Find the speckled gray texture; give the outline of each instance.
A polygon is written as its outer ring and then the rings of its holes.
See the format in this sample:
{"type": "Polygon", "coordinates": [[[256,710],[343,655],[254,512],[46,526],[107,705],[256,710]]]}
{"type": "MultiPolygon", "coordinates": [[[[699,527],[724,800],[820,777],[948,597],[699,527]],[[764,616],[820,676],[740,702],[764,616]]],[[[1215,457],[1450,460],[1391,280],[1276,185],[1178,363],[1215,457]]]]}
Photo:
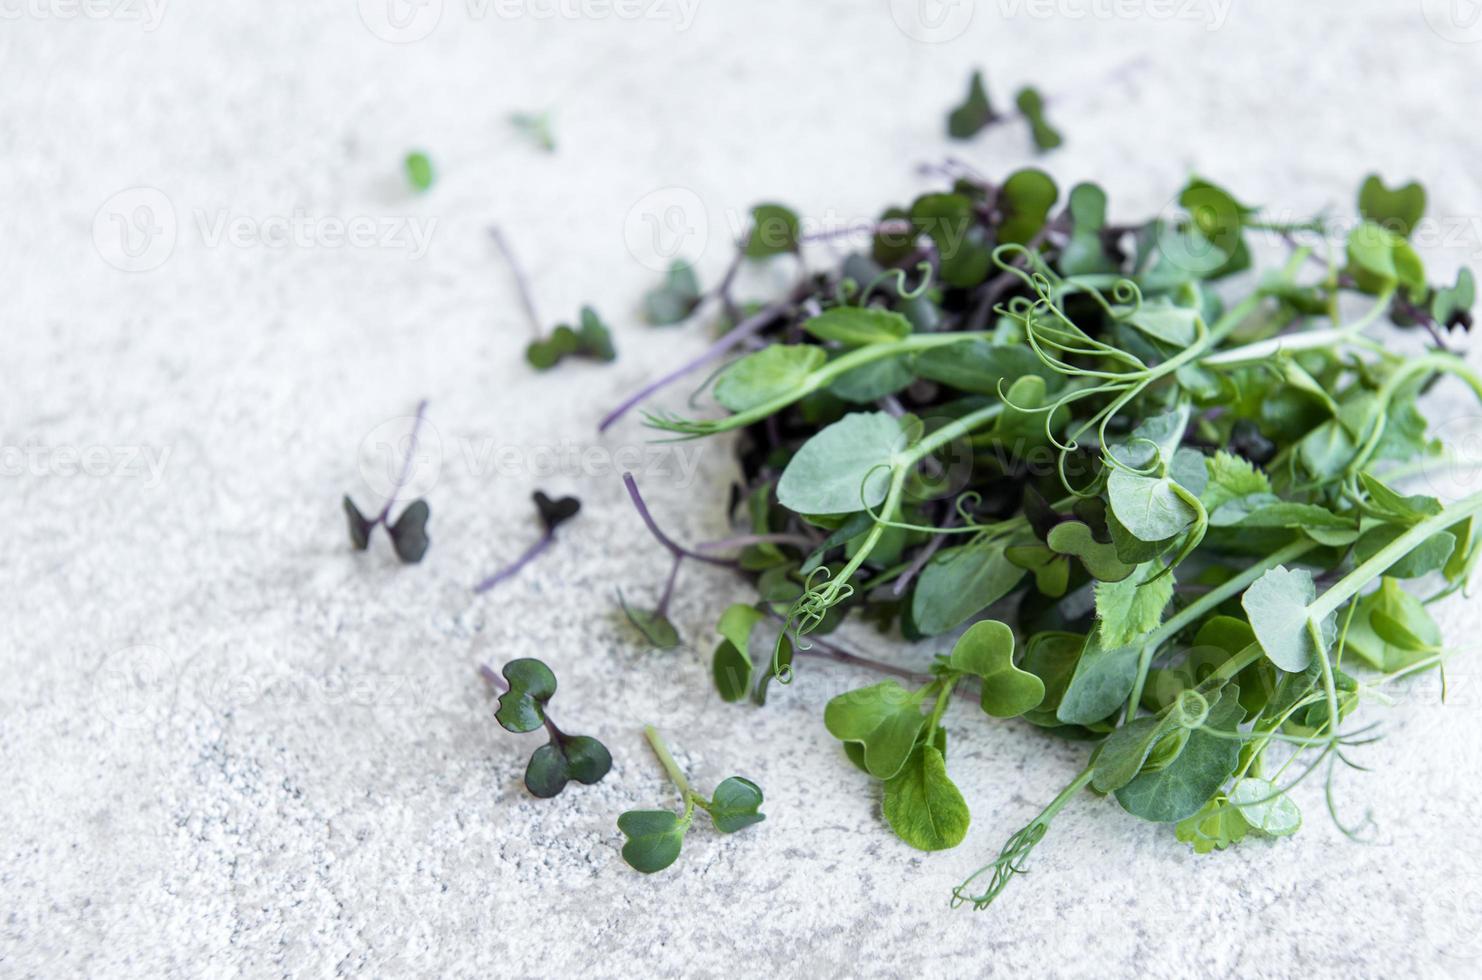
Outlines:
{"type": "MultiPolygon", "coordinates": [[[[1482,712],[1474,666],[1455,667],[1445,710],[1433,677],[1368,710],[1392,736],[1365,753],[1376,772],[1342,779],[1340,802],[1351,820],[1371,806],[1382,844],[1348,844],[1323,813],[1316,785],[1298,792],[1309,820],[1299,837],[1204,857],[1089,795],[1068,807],[1022,879],[992,912],[948,911],[949,887],[996,851],[1081,765],[1086,751],[1006,723],[954,725],[951,768],[974,810],[970,836],[955,852],[914,853],[881,827],[878,796],[838,752],[819,720],[827,697],[866,678],[840,667],[810,669],[763,711],[717,704],[705,667],[715,614],[745,589],[721,571],[687,568],[674,615],[688,642],[674,654],[645,651],[612,616],[614,587],[651,599],[664,563],[625,501],[614,466],[636,464],[660,521],[687,540],[724,533],[718,501],[733,470],[723,441],[647,458],[636,419],[597,439],[593,423],[618,396],[704,343],[698,327],[652,330],[637,323],[655,220],[715,281],[737,213],[759,198],[787,200],[821,224],[861,220],[926,185],[913,168],[952,152],[992,175],[1030,161],[1024,132],[1012,125],[968,145],[947,145],[941,115],[980,62],[1002,100],[1018,82],[1043,83],[1068,144],[1044,163],[1062,180],[1101,179],[1120,218],[1156,211],[1192,170],[1298,214],[1347,202],[1366,170],[1424,178],[1443,223],[1423,249],[1439,271],[1478,259],[1481,45],[1437,3],[1288,3],[997,3],[946,7],[938,31],[913,28],[909,2],[641,3],[647,18],[536,16],[552,4],[431,3],[442,16],[423,40],[390,44],[377,2],[113,5],[104,19],[69,19],[60,0],[36,0],[0,23],[0,434],[4,445],[0,641],[0,974],[8,976],[644,975],[959,976],[1476,976],[1482,956],[1482,712]],[[638,731],[657,721],[702,784],[741,771],[766,788],[768,822],[731,839],[697,831],[672,872],[640,878],[619,861],[616,813],[673,799],[638,731]],[[616,764],[602,784],[535,802],[519,783],[533,740],[500,732],[473,666],[534,653],[559,671],[558,719],[606,739],[616,764]],[[348,550],[337,500],[347,490],[372,508],[385,477],[375,449],[425,395],[435,431],[416,474],[434,512],[427,561],[403,569],[380,540],[368,555],[348,550]],[[527,329],[486,228],[504,225],[551,320],[590,300],[616,324],[619,363],[534,376],[520,362],[527,329]],[[532,486],[581,494],[587,506],[553,553],[520,579],[479,600],[468,587],[532,536],[532,486]],[[508,114],[554,106],[559,153],[543,155],[510,133],[508,114]],[[441,179],[423,198],[404,192],[397,161],[414,145],[429,150],[441,179]],[[320,223],[280,248],[249,243],[297,210],[320,223]],[[369,219],[375,244],[343,245],[326,220],[369,219]],[[175,228],[174,246],[122,250],[141,226],[175,228]]],[[[1459,641],[1475,639],[1480,610],[1458,599],[1440,614],[1459,641]]],[[[916,663],[929,656],[862,632],[858,647],[916,663]]],[[[1471,410],[1442,404],[1431,417],[1465,427],[1471,410]]]]}

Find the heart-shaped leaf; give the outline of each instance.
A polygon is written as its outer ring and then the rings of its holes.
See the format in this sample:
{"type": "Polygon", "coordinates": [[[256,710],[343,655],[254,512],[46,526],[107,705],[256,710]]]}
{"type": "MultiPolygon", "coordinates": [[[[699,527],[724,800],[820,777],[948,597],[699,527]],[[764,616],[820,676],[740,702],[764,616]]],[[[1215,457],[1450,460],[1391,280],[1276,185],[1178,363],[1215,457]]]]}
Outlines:
{"type": "Polygon", "coordinates": [[[417,499],[411,503],[388,529],[395,550],[399,558],[406,563],[418,563],[425,554],[429,544],[426,525],[430,515],[430,508],[424,500],[417,499]]]}
{"type": "Polygon", "coordinates": [[[1088,525],[1078,521],[1067,521],[1053,527],[1047,537],[1047,545],[1055,552],[1076,557],[1093,577],[1102,582],[1119,582],[1132,575],[1138,566],[1122,562],[1119,558],[1114,544],[1097,541],[1088,525]]]}
{"type": "Polygon", "coordinates": [[[554,737],[551,742],[537,749],[530,758],[525,775],[525,785],[535,797],[550,798],[559,794],[570,779],[589,785],[599,782],[610,770],[612,760],[609,752],[601,742],[589,736],[568,736],[563,733],[554,737]]]}
{"type": "Polygon", "coordinates": [[[1408,238],[1423,216],[1426,206],[1426,192],[1421,184],[1414,182],[1391,189],[1386,186],[1377,174],[1371,174],[1364,181],[1359,191],[1358,202],[1359,211],[1364,218],[1400,236],[1408,238]]]}
{"type": "Polygon", "coordinates": [[[499,697],[496,718],[503,728],[514,733],[530,732],[540,727],[545,723],[544,708],[556,691],[557,684],[555,676],[543,662],[533,658],[520,658],[505,664],[501,671],[509,689],[499,697]]]}
{"type": "Polygon", "coordinates": [[[635,870],[648,874],[668,868],[678,858],[689,823],[672,812],[660,810],[633,810],[621,814],[617,822],[619,830],[628,838],[622,849],[622,857],[635,870]]]}
{"type": "Polygon", "coordinates": [[[979,677],[981,689],[980,700],[982,709],[992,716],[1002,718],[1016,717],[1037,707],[1044,698],[1045,688],[1041,678],[1017,668],[1013,663],[1014,639],[1012,631],[1006,624],[990,619],[974,624],[959,638],[947,662],[952,669],[979,677]]]}
{"type": "Polygon", "coordinates": [[[756,784],[742,777],[732,776],[719,784],[713,794],[709,812],[716,829],[724,833],[732,833],[764,820],[766,816],[758,811],[763,802],[763,793],[756,784]]]}
{"type": "Polygon", "coordinates": [[[1005,214],[999,228],[999,242],[1026,244],[1043,228],[1058,196],[1058,189],[1053,179],[1045,171],[1028,168],[1017,171],[1009,176],[1001,187],[999,203],[1005,214]]]}
{"type": "Polygon", "coordinates": [[[667,271],[663,285],[646,293],[644,299],[644,307],[648,321],[655,325],[670,325],[682,322],[692,314],[700,303],[701,295],[697,277],[692,266],[684,260],[675,260],[667,271]]]}
{"type": "Polygon", "coordinates": [[[760,259],[799,250],[800,223],[796,214],[790,209],[781,205],[768,203],[755,206],[752,210],[752,225],[744,250],[747,258],[760,259]]]}
{"type": "Polygon", "coordinates": [[[1058,553],[1045,546],[1036,544],[1006,547],[1004,552],[1006,559],[1017,567],[1031,571],[1034,575],[1037,590],[1047,597],[1058,598],[1064,595],[1068,587],[1070,568],[1070,557],[1058,553]]]}
{"type": "Polygon", "coordinates": [[[1059,131],[1050,125],[1044,113],[1044,99],[1035,87],[1023,87],[1016,95],[1016,106],[1030,124],[1032,137],[1037,149],[1044,152],[1062,145],[1063,138],[1059,131]]]}
{"type": "Polygon", "coordinates": [[[908,691],[895,681],[891,680],[840,695],[832,699],[826,707],[824,717],[826,729],[841,741],[863,744],[865,768],[877,778],[887,779],[895,775],[905,763],[926,719],[920,710],[921,696],[908,691]]]}
{"type": "Polygon", "coordinates": [[[952,138],[962,140],[971,138],[992,122],[995,117],[980,71],[974,71],[971,77],[967,95],[963,103],[951,111],[948,118],[948,135],[952,138]]]}
{"type": "Polygon", "coordinates": [[[349,532],[353,547],[357,550],[367,550],[370,532],[374,526],[373,522],[362,515],[349,497],[345,496],[343,500],[343,507],[347,517],[349,532]]]}
{"type": "Polygon", "coordinates": [[[547,531],[553,531],[561,524],[575,516],[580,510],[580,501],[574,497],[564,497],[554,501],[541,491],[535,491],[532,497],[543,525],[547,531]]]}
{"type": "Polygon", "coordinates": [[[882,810],[892,828],[903,841],[921,850],[932,851],[953,848],[963,840],[970,823],[970,812],[959,790],[947,775],[943,753],[934,745],[916,746],[899,772],[886,782],[882,810]]]}

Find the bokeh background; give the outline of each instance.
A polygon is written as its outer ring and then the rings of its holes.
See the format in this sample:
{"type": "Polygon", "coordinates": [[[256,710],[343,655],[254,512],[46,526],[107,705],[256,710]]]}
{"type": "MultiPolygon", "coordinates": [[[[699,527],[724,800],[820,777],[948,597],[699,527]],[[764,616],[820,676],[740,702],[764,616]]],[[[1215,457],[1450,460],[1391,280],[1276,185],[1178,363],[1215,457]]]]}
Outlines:
{"type": "MultiPolygon", "coordinates": [[[[685,256],[714,284],[753,202],[778,199],[799,210],[811,231],[855,225],[941,181],[923,170],[953,156],[993,178],[1030,163],[1108,188],[1113,221],[1156,214],[1196,172],[1282,214],[1347,213],[1366,173],[1425,182],[1432,205],[1419,244],[1436,280],[1482,258],[1481,16],[1471,3],[1212,0],[337,0],[333,1],[21,0],[0,4],[0,591],[0,895],[0,975],[711,975],[743,968],[771,975],[1468,976],[1482,969],[1482,689],[1471,663],[1419,680],[1366,709],[1389,733],[1338,786],[1338,807],[1352,823],[1372,810],[1375,844],[1349,843],[1327,818],[1316,782],[1297,791],[1307,824],[1297,837],[1204,856],[1088,794],[1066,809],[1022,878],[990,912],[949,911],[947,894],[1079,770],[1085,751],[1015,725],[954,725],[952,769],[974,812],[968,840],[944,855],[912,852],[881,825],[876,796],[822,728],[821,705],[867,677],[833,665],[811,669],[763,710],[721,705],[709,691],[713,620],[746,586],[723,573],[687,567],[673,614],[686,642],[675,652],[648,651],[615,615],[615,589],[652,602],[668,564],[628,507],[618,473],[634,469],[661,523],[681,540],[721,537],[732,463],[726,441],[655,447],[635,417],[598,437],[595,420],[625,393],[707,343],[707,326],[646,327],[638,306],[671,256],[685,256]],[[620,862],[616,814],[673,799],[639,733],[656,722],[702,785],[740,771],[766,789],[768,822],[731,840],[696,832],[670,873],[640,878],[620,862]],[[603,736],[616,760],[606,781],[536,802],[519,783],[532,742],[500,731],[474,666],[533,654],[557,669],[562,726],[603,736]],[[423,397],[431,424],[412,479],[433,510],[428,558],[402,568],[381,541],[364,555],[347,547],[339,496],[378,508],[392,448],[423,397]],[[529,328],[489,227],[504,229],[548,325],[593,304],[613,326],[619,361],[534,374],[522,361],[529,328]],[[951,144],[943,120],[977,66],[1002,104],[1020,84],[1039,85],[1066,145],[1039,159],[1017,123],[951,144]],[[537,567],[483,598],[469,587],[534,539],[533,488],[580,495],[586,508],[537,567]],[[545,153],[509,124],[511,113],[550,112],[557,147],[545,153]],[[425,195],[409,189],[400,162],[414,148],[430,154],[438,179],[425,195]]],[[[1476,438],[1478,410],[1438,389],[1428,413],[1460,439],[1476,438]]],[[[1437,614],[1460,644],[1482,628],[1479,603],[1457,598],[1437,614]]],[[[859,649],[917,664],[931,656],[859,630],[859,649]]],[[[762,297],[793,271],[749,273],[744,291],[762,297]]],[[[656,403],[684,407],[682,385],[656,403]]]]}

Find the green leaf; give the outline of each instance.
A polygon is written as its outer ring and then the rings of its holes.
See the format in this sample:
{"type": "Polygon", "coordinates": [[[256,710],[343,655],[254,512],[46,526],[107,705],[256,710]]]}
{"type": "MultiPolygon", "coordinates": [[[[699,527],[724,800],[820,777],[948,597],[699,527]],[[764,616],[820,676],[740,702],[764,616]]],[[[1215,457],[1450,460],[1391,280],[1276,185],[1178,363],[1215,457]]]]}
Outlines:
{"type": "Polygon", "coordinates": [[[915,379],[912,367],[912,358],[908,355],[898,355],[872,361],[848,370],[836,377],[826,389],[830,394],[857,404],[870,404],[884,397],[895,394],[910,385],[915,379]]]}
{"type": "Polygon", "coordinates": [[[805,321],[802,329],[820,339],[834,341],[850,346],[859,346],[900,341],[912,332],[911,323],[901,314],[885,309],[837,306],[805,321]]]}
{"type": "Polygon", "coordinates": [[[827,355],[822,348],[812,345],[773,344],[734,362],[719,375],[714,386],[714,398],[732,412],[743,412],[791,394],[801,388],[811,374],[826,363],[827,355]]]}
{"type": "Polygon", "coordinates": [[[970,80],[968,92],[964,102],[949,113],[947,127],[950,138],[962,140],[971,138],[987,126],[995,117],[980,71],[974,71],[970,80]]]}
{"type": "Polygon", "coordinates": [[[1211,522],[1216,511],[1227,503],[1249,497],[1268,495],[1273,491],[1266,475],[1247,460],[1221,449],[1206,460],[1209,478],[1204,491],[1200,495],[1201,502],[1211,516],[1211,522]]]}
{"type": "Polygon", "coordinates": [[[668,618],[657,611],[644,610],[627,604],[620,589],[618,593],[620,606],[629,622],[657,649],[673,649],[678,647],[681,641],[677,629],[668,618]]]}
{"type": "Polygon", "coordinates": [[[1400,494],[1369,473],[1359,473],[1359,479],[1369,497],[1369,506],[1393,521],[1409,526],[1442,513],[1443,507],[1436,498],[1423,495],[1408,496],[1400,494]]]}
{"type": "Polygon", "coordinates": [[[1092,783],[1097,792],[1105,793],[1114,791],[1131,782],[1137,775],[1158,741],[1171,733],[1176,726],[1170,723],[1166,717],[1144,716],[1122,725],[1115,729],[1100,746],[1095,756],[1092,783]]]}
{"type": "Polygon", "coordinates": [[[1026,346],[996,345],[987,340],[974,338],[928,349],[916,356],[914,368],[916,374],[967,393],[996,396],[1016,380],[1027,375],[1045,377],[1054,373],[1026,346]]]}
{"type": "Polygon", "coordinates": [[[358,509],[348,496],[343,496],[342,506],[347,517],[350,537],[355,550],[363,551],[368,547],[369,535],[374,526],[373,522],[360,513],[358,509]]]}
{"type": "Polygon", "coordinates": [[[1072,224],[1070,237],[1059,258],[1059,268],[1062,275],[1068,276],[1107,273],[1116,271],[1116,265],[1106,253],[1101,236],[1106,221],[1107,199],[1105,192],[1096,184],[1082,183],[1072,188],[1068,196],[1068,206],[1072,224]]]}
{"type": "Polygon", "coordinates": [[[1056,148],[1062,144],[1063,138],[1059,131],[1049,124],[1044,114],[1044,99],[1035,87],[1024,87],[1016,94],[1016,106],[1029,122],[1034,143],[1038,150],[1045,151],[1056,148]]]}
{"type": "Polygon", "coordinates": [[[1287,795],[1280,793],[1274,784],[1263,779],[1247,777],[1236,782],[1229,793],[1229,801],[1238,808],[1250,827],[1269,836],[1286,836],[1296,833],[1301,825],[1301,814],[1297,806],[1287,795]]]}
{"type": "Polygon", "coordinates": [[[949,285],[965,288],[976,285],[986,278],[992,263],[992,249],[971,200],[963,194],[926,194],[912,203],[911,220],[920,232],[931,237],[937,248],[942,279],[949,285]]]}
{"type": "Polygon", "coordinates": [[[954,628],[1011,592],[1023,578],[1024,570],[1009,560],[1001,542],[984,542],[942,549],[933,556],[919,576],[912,597],[912,617],[917,628],[925,635],[938,635],[954,628]]]}
{"type": "MultiPolygon", "coordinates": [[[[1215,794],[1239,763],[1240,743],[1237,739],[1213,735],[1194,729],[1176,759],[1162,768],[1143,773],[1115,792],[1117,799],[1128,812],[1151,822],[1177,822],[1199,812],[1215,794]]],[[[1232,734],[1244,716],[1237,685],[1229,684],[1224,689],[1218,701],[1209,711],[1204,727],[1232,734]]]]}
{"type": "Polygon", "coordinates": [[[1078,521],[1065,521],[1052,528],[1045,541],[1052,551],[1078,558],[1091,576],[1101,582],[1119,582],[1131,577],[1138,566],[1121,561],[1113,544],[1096,541],[1092,531],[1086,524],[1078,521]]]}
{"type": "Polygon", "coordinates": [[[1008,177],[1000,189],[999,204],[1005,214],[999,228],[999,242],[1026,244],[1032,240],[1044,226],[1058,196],[1058,189],[1053,179],[1043,171],[1031,168],[1017,171],[1008,177]]]}
{"type": "Polygon", "coordinates": [[[419,151],[408,154],[405,160],[405,168],[408,180],[412,187],[419,192],[424,192],[430,189],[435,179],[434,171],[429,158],[425,153],[419,151]]]}
{"type": "Polygon", "coordinates": [[[1404,590],[1397,579],[1384,577],[1379,588],[1358,600],[1345,639],[1345,648],[1376,669],[1389,673],[1405,668],[1430,655],[1442,642],[1441,632],[1421,601],[1404,590]],[[1375,616],[1382,616],[1404,627],[1404,634],[1388,629],[1383,636],[1375,624],[1375,616]]]}
{"type": "Polygon", "coordinates": [[[752,227],[745,246],[745,254],[748,258],[759,259],[799,251],[800,223],[796,213],[782,205],[767,203],[755,206],[752,210],[752,227]]]}
{"type": "Polygon", "coordinates": [[[610,770],[612,760],[609,752],[601,742],[589,736],[567,736],[563,734],[537,749],[529,760],[525,776],[525,784],[533,795],[541,799],[557,796],[571,779],[589,785],[599,782],[610,770]]]}
{"type": "Polygon", "coordinates": [[[1174,574],[1151,561],[1143,566],[1140,573],[1115,582],[1097,581],[1094,590],[1101,645],[1108,650],[1131,644],[1161,625],[1163,611],[1172,598],[1174,586],[1174,574]]]}
{"type": "MultiPolygon", "coordinates": [[[[1293,673],[1302,672],[1312,662],[1316,652],[1309,628],[1309,605],[1316,599],[1316,589],[1311,573],[1304,569],[1289,570],[1281,565],[1265,573],[1248,588],[1242,597],[1241,604],[1260,645],[1268,658],[1281,670],[1293,673]]],[[[1321,627],[1325,646],[1331,643],[1333,624],[1330,616],[1321,627]]]]}
{"type": "Polygon", "coordinates": [[[1195,814],[1179,822],[1175,829],[1176,838],[1191,845],[1196,853],[1204,854],[1216,849],[1224,849],[1244,839],[1250,829],[1248,824],[1238,808],[1218,797],[1209,802],[1195,814]]]}
{"type": "MultiPolygon", "coordinates": [[[[1448,531],[1441,531],[1427,538],[1414,548],[1389,565],[1383,573],[1391,577],[1403,579],[1420,577],[1442,569],[1447,563],[1456,547],[1456,537],[1448,531]]],[[[1355,546],[1355,558],[1360,562],[1365,562],[1403,534],[1407,528],[1398,525],[1386,524],[1374,527],[1361,535],[1355,546]]]]}
{"type": "Polygon", "coordinates": [[[532,658],[520,658],[505,664],[501,671],[509,689],[499,696],[495,719],[507,730],[514,733],[530,732],[544,725],[544,707],[554,695],[557,684],[555,676],[543,662],[532,658]]]}
{"type": "Polygon", "coordinates": [[[1424,188],[1416,181],[1393,189],[1387,188],[1377,174],[1371,174],[1364,181],[1359,191],[1358,206],[1360,214],[1366,219],[1400,236],[1408,238],[1423,216],[1426,206],[1426,194],[1424,188]]]}
{"type": "Polygon", "coordinates": [[[622,857],[635,870],[645,873],[654,873],[670,866],[679,856],[684,836],[689,824],[672,812],[660,810],[635,810],[622,813],[617,821],[619,830],[628,838],[622,849],[622,857]]]}
{"type": "Polygon", "coordinates": [[[865,768],[877,778],[887,779],[896,774],[905,763],[926,720],[920,709],[920,695],[909,692],[894,680],[838,695],[826,705],[824,718],[826,728],[834,737],[846,742],[858,742],[863,746],[865,768]]]}
{"type": "Polygon", "coordinates": [[[1122,469],[1113,469],[1106,482],[1111,509],[1123,527],[1138,540],[1150,543],[1164,541],[1177,535],[1194,525],[1198,516],[1194,508],[1175,492],[1173,478],[1144,476],[1122,469]]]}
{"type": "Polygon", "coordinates": [[[1091,725],[1106,718],[1125,704],[1134,685],[1138,667],[1139,649],[1134,646],[1106,649],[1101,646],[1098,631],[1092,631],[1087,637],[1079,660],[1057,710],[1057,718],[1064,724],[1091,725]]]}
{"type": "Polygon", "coordinates": [[[750,689],[753,667],[749,654],[750,637],[754,629],[765,617],[764,613],[747,604],[733,604],[723,614],[716,628],[723,639],[714,652],[712,666],[714,682],[723,700],[733,703],[744,699],[750,689]]]}
{"type": "Polygon", "coordinates": [[[1447,328],[1470,323],[1469,316],[1476,299],[1476,282],[1472,269],[1463,266],[1458,273],[1456,283],[1453,287],[1438,288],[1433,295],[1431,303],[1431,313],[1437,323],[1447,328]]]}
{"type": "Polygon", "coordinates": [[[403,563],[417,563],[423,558],[429,545],[429,539],[426,528],[430,513],[429,505],[423,500],[418,499],[412,502],[388,529],[388,533],[393,543],[394,550],[403,563]]]}
{"type": "Polygon", "coordinates": [[[970,821],[970,812],[961,793],[947,775],[943,754],[933,744],[915,747],[899,772],[886,782],[882,810],[891,827],[903,841],[921,850],[932,851],[953,848],[965,838],[970,821]]]}
{"type": "Polygon", "coordinates": [[[1409,242],[1402,237],[1376,224],[1365,222],[1351,231],[1346,242],[1350,270],[1360,290],[1374,295],[1402,285],[1413,298],[1423,296],[1427,290],[1423,263],[1409,242]]]}
{"type": "Polygon", "coordinates": [[[689,263],[683,260],[675,260],[670,267],[661,286],[647,292],[644,297],[644,307],[648,321],[655,325],[670,325],[679,323],[689,318],[701,301],[702,296],[694,269],[689,263]]]}
{"type": "Polygon", "coordinates": [[[1253,211],[1237,201],[1229,192],[1201,178],[1193,178],[1180,194],[1179,203],[1187,211],[1194,230],[1213,248],[1229,257],[1224,263],[1204,273],[1208,278],[1217,278],[1246,268],[1250,263],[1249,253],[1243,239],[1244,219],[1253,211]]]}
{"type": "Polygon", "coordinates": [[[850,414],[817,432],[801,447],[788,464],[777,484],[777,499],[783,506],[800,514],[841,514],[876,508],[884,501],[897,455],[905,449],[905,436],[900,422],[886,412],[850,414]]]}
{"type": "Polygon", "coordinates": [[[1013,662],[1014,638],[1012,630],[1000,621],[988,620],[976,623],[963,633],[954,646],[948,662],[951,669],[980,678],[980,703],[985,713],[998,718],[1016,717],[1037,707],[1043,699],[1045,692],[1044,684],[1039,677],[1015,667],[1013,662]]]}
{"type": "Polygon", "coordinates": [[[709,812],[716,829],[724,833],[733,833],[764,820],[766,816],[758,811],[763,802],[763,793],[756,784],[742,777],[734,776],[726,779],[717,787],[713,795],[709,812]]]}

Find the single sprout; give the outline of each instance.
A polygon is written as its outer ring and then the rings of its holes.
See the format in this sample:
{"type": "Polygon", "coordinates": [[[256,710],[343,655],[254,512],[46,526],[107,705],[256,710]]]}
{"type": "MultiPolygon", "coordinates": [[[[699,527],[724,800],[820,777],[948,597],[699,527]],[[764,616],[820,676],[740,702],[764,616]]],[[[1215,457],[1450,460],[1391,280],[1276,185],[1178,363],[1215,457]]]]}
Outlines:
{"type": "Polygon", "coordinates": [[[474,588],[475,594],[483,594],[516,574],[546,550],[554,541],[557,528],[566,521],[576,516],[580,509],[580,501],[574,497],[565,497],[554,501],[541,491],[535,491],[532,496],[543,528],[543,534],[513,562],[478,583],[474,588]]]}
{"type": "Polygon", "coordinates": [[[359,510],[348,495],[343,496],[342,505],[347,518],[351,542],[355,550],[363,551],[368,548],[370,537],[376,526],[384,527],[392,541],[395,552],[403,563],[416,563],[421,561],[430,543],[426,528],[430,513],[430,506],[420,498],[412,501],[402,512],[394,523],[388,523],[390,512],[397,500],[400,491],[409,480],[417,451],[417,439],[425,414],[427,403],[425,398],[418,405],[407,448],[399,474],[381,511],[373,518],[367,518],[359,510]]]}

